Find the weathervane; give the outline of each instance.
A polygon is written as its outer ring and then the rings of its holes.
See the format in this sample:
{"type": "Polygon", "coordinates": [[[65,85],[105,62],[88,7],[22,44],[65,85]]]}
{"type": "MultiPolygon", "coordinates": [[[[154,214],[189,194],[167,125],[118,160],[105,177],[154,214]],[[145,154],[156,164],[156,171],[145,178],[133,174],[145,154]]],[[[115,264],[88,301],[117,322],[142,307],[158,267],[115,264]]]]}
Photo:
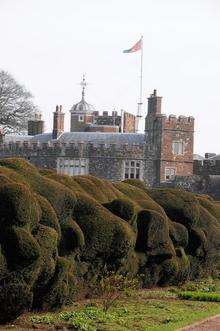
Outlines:
{"type": "Polygon", "coordinates": [[[87,85],[85,78],[85,74],[83,74],[83,78],[80,84],[82,88],[82,100],[84,100],[85,92],[85,88],[87,85]]]}

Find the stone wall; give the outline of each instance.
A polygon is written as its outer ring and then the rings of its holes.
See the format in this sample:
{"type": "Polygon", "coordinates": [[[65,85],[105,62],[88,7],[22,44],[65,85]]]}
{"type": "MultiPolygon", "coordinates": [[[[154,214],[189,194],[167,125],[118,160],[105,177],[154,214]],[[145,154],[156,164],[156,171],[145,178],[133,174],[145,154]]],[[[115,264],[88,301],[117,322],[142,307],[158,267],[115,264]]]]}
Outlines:
{"type": "Polygon", "coordinates": [[[124,162],[127,160],[136,160],[141,161],[143,168],[143,180],[148,181],[146,182],[152,181],[152,164],[149,157],[147,158],[145,154],[145,146],[136,144],[131,145],[125,144],[118,145],[114,144],[109,144],[79,143],[62,143],[58,142],[48,143],[42,143],[44,144],[25,142],[21,143],[17,142],[18,143],[2,144],[0,146],[0,157],[21,157],[31,162],[39,168],[53,169],[57,169],[57,158],[85,158],[89,160],[89,174],[97,176],[101,178],[106,178],[112,180],[122,180],[124,173],[124,162]],[[145,164],[147,164],[147,170],[145,173],[145,164]]]}
{"type": "Polygon", "coordinates": [[[193,173],[197,175],[220,175],[220,160],[212,160],[206,159],[202,161],[196,160],[194,160],[193,167],[193,173]]]}

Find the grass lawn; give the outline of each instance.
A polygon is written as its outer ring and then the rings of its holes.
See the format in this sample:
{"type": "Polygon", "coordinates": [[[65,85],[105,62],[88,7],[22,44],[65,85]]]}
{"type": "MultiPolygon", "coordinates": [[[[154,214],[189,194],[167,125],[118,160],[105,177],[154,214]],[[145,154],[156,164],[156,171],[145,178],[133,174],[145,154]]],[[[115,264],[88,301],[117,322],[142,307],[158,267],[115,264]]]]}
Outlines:
{"type": "MultiPolygon", "coordinates": [[[[107,313],[104,313],[101,299],[86,300],[78,302],[59,311],[44,313],[30,313],[24,314],[16,320],[13,327],[10,325],[6,326],[0,330],[23,329],[21,330],[37,328],[41,330],[52,330],[64,327],[68,329],[93,331],[97,330],[114,331],[123,331],[127,330],[138,331],[165,331],[177,330],[182,327],[209,316],[215,315],[220,313],[220,304],[217,302],[208,302],[185,300],[179,299],[177,294],[178,288],[167,288],[165,289],[141,290],[134,292],[127,296],[120,299],[111,307],[107,313]]],[[[219,288],[217,287],[214,292],[219,293],[219,288]]]]}

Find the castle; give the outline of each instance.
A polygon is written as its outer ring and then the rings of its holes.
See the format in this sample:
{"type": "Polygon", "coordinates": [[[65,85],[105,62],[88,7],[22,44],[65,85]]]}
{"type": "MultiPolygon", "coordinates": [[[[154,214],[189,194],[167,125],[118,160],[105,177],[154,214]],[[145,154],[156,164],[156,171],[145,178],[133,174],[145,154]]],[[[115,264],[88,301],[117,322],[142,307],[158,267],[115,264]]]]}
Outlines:
{"type": "Polygon", "coordinates": [[[83,80],[81,101],[73,105],[70,111],[70,132],[64,132],[64,113],[61,106],[57,106],[53,116],[53,131],[49,133],[43,133],[43,122],[40,114],[36,114],[34,118],[28,122],[28,135],[24,136],[5,135],[0,145],[0,157],[20,157],[24,158],[40,168],[56,169],[58,173],[72,176],[89,174],[116,181],[126,179],[141,179],[153,186],[172,180],[176,176],[189,176],[193,174],[193,151],[194,129],[194,118],[182,116],[177,117],[173,115],[167,116],[161,113],[162,96],[158,96],[155,89],[148,99],[148,110],[145,120],[145,133],[136,133],[136,117],[126,112],[119,114],[115,111],[110,115],[106,111],[101,114],[91,105],[85,101],[85,80],[83,80]]]}

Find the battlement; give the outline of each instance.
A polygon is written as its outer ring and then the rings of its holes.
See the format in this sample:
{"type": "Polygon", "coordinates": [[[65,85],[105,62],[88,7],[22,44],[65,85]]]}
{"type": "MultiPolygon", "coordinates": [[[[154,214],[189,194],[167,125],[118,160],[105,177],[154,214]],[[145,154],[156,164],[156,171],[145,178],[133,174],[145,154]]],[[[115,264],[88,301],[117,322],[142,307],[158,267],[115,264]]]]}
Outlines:
{"type": "Polygon", "coordinates": [[[109,111],[98,112],[100,111],[94,111],[93,114],[94,117],[100,116],[103,117],[101,116],[106,117],[113,117],[122,116],[120,115],[119,115],[117,111],[107,112],[109,111]]]}
{"type": "Polygon", "coordinates": [[[41,142],[19,141],[4,143],[0,143],[0,152],[8,151],[17,153],[22,152],[35,151],[42,150],[50,152],[53,151],[53,153],[57,151],[58,155],[61,151],[69,150],[67,151],[74,150],[98,150],[102,151],[106,150],[107,151],[112,150],[120,152],[120,151],[135,152],[143,150],[143,145],[134,143],[130,144],[126,143],[120,144],[112,142],[107,143],[103,142],[97,142],[99,143],[91,142],[86,142],[82,141],[65,143],[58,141],[39,143],[41,142]]]}
{"type": "Polygon", "coordinates": [[[172,115],[172,114],[168,116],[164,114],[157,114],[156,117],[157,120],[162,121],[164,129],[182,130],[193,131],[194,129],[194,118],[191,116],[186,116],[180,115],[178,118],[176,115],[172,115]]]}

